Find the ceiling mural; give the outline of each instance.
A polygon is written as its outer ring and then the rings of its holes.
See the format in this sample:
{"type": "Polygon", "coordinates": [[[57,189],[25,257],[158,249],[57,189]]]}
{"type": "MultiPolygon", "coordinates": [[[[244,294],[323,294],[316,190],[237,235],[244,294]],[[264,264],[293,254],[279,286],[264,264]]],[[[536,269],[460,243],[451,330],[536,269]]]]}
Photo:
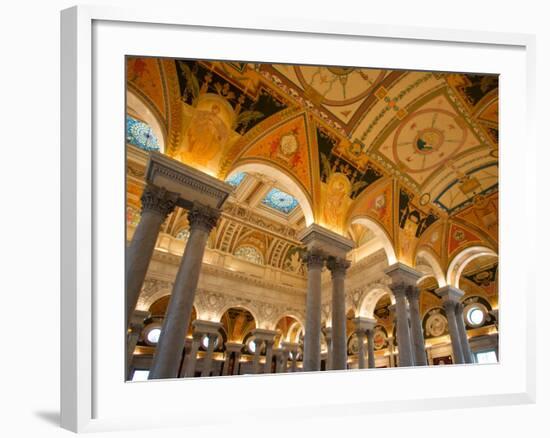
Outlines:
{"type": "Polygon", "coordinates": [[[161,68],[160,60],[155,58],[128,57],[126,65],[126,75],[128,87],[133,91],[136,92],[151,105],[160,116],[162,120],[166,119],[168,112],[168,103],[166,99],[166,90],[161,68]]]}
{"type": "MultiPolygon", "coordinates": [[[[445,270],[452,254],[477,242],[498,250],[498,137],[499,125],[498,76],[494,75],[387,70],[349,66],[313,66],[127,57],[128,86],[158,118],[159,126],[166,127],[166,154],[220,179],[225,179],[235,187],[235,207],[229,207],[228,213],[233,219],[220,225],[212,244],[233,253],[262,226],[271,224],[274,235],[287,237],[305,225],[298,199],[307,199],[315,222],[357,241],[369,241],[359,235],[364,226],[352,228],[353,218],[364,217],[373,221],[383,229],[400,260],[413,264],[418,250],[427,248],[445,270]],[[290,178],[303,192],[301,197],[272,176],[239,172],[239,166],[256,163],[267,165],[290,178]]],[[[293,238],[287,241],[255,236],[262,243],[248,244],[259,251],[261,263],[275,264],[281,269],[299,273],[303,271],[297,250],[299,243],[293,238]]],[[[153,148],[160,134],[132,114],[127,120],[127,142],[143,149],[153,148]]]]}

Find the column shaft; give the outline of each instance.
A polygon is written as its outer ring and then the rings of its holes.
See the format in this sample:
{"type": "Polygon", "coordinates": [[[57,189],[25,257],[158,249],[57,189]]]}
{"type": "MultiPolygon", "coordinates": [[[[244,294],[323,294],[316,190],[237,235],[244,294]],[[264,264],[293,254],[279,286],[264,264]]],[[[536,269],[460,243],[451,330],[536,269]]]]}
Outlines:
{"type": "Polygon", "coordinates": [[[364,347],[365,333],[363,330],[357,330],[356,334],[358,341],[358,365],[359,369],[364,369],[366,364],[365,363],[365,351],[364,347]]]}
{"type": "Polygon", "coordinates": [[[422,325],[419,307],[419,300],[420,290],[415,286],[410,286],[407,292],[407,296],[409,301],[411,334],[414,359],[414,364],[418,366],[425,366],[427,363],[422,325]]]}
{"type": "Polygon", "coordinates": [[[321,322],[321,271],[323,263],[323,257],[318,254],[314,254],[310,252],[307,257],[308,275],[308,288],[306,302],[306,324],[304,340],[304,350],[303,367],[304,371],[320,371],[320,344],[321,322]]]}
{"type": "Polygon", "coordinates": [[[326,266],[331,270],[332,278],[332,369],[337,370],[342,370],[347,368],[347,348],[346,325],[345,302],[345,272],[349,266],[349,262],[343,259],[331,257],[326,266]]]}
{"type": "Polygon", "coordinates": [[[184,377],[194,377],[195,373],[197,357],[197,354],[200,346],[201,334],[197,333],[193,333],[193,340],[191,350],[187,358],[187,362],[185,365],[185,370],[184,377]]]}
{"type": "Polygon", "coordinates": [[[463,356],[464,362],[468,364],[473,362],[472,354],[469,342],[465,325],[463,313],[464,309],[462,303],[457,303],[455,310],[458,332],[460,337],[463,356]]]}
{"type": "Polygon", "coordinates": [[[260,358],[263,341],[259,339],[254,339],[255,349],[253,361],[253,374],[259,374],[260,370],[260,358]]]}
{"type": "Polygon", "coordinates": [[[410,366],[414,365],[411,345],[411,337],[408,318],[407,302],[405,295],[405,287],[401,285],[391,287],[396,300],[397,332],[397,336],[399,352],[399,367],[410,366]]]}
{"type": "Polygon", "coordinates": [[[266,353],[265,358],[264,373],[267,374],[271,373],[271,368],[273,357],[273,341],[265,341],[266,343],[266,353]]]}
{"type": "Polygon", "coordinates": [[[297,359],[298,351],[296,350],[295,349],[292,353],[291,370],[291,372],[296,372],[297,370],[297,359]]]}
{"type": "Polygon", "coordinates": [[[218,336],[217,334],[208,334],[208,346],[206,355],[203,361],[201,373],[201,377],[206,377],[210,376],[211,370],[212,360],[212,356],[215,346],[216,341],[218,336]]]}
{"type": "Polygon", "coordinates": [[[154,250],[157,238],[162,224],[168,215],[174,210],[177,197],[175,194],[148,184],[145,188],[141,198],[142,205],[141,218],[136,228],[131,242],[126,251],[126,327],[129,327],[131,318],[136,307],[145,278],[154,250]]]}
{"type": "Polygon", "coordinates": [[[375,361],[374,340],[374,329],[367,329],[366,333],[367,335],[368,357],[368,368],[375,368],[375,361]]]}
{"type": "Polygon", "coordinates": [[[178,364],[184,347],[185,335],[187,331],[191,316],[195,294],[198,282],[207,240],[210,231],[215,225],[220,212],[212,209],[193,207],[188,214],[190,225],[190,234],[180,266],[176,277],[158,345],[153,360],[150,377],[152,379],[176,377],[178,364]]]}
{"type": "Polygon", "coordinates": [[[442,303],[445,310],[448,323],[449,334],[450,334],[454,360],[455,364],[463,364],[464,361],[461,344],[456,317],[455,309],[456,303],[450,300],[446,300],[442,303]]]}
{"type": "Polygon", "coordinates": [[[224,376],[228,375],[229,367],[231,359],[232,353],[233,352],[229,351],[226,350],[225,358],[223,367],[222,374],[224,376]]]}
{"type": "Polygon", "coordinates": [[[326,327],[325,330],[325,337],[327,345],[327,353],[326,366],[326,370],[332,370],[332,354],[333,356],[332,349],[332,330],[330,327],[326,327]]]}
{"type": "Polygon", "coordinates": [[[241,352],[239,351],[235,352],[235,353],[233,365],[232,375],[238,375],[240,372],[240,360],[241,352]]]}

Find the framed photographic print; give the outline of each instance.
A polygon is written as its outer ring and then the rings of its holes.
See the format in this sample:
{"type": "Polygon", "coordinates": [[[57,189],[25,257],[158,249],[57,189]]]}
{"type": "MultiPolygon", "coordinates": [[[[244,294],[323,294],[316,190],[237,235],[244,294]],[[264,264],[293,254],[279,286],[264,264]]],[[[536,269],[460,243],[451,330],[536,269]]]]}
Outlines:
{"type": "Polygon", "coordinates": [[[295,416],[328,415],[369,411],[422,409],[530,402],[534,396],[534,351],[529,332],[533,319],[526,303],[533,292],[528,265],[522,255],[533,243],[534,220],[525,208],[535,178],[527,172],[534,146],[529,122],[532,99],[533,40],[531,36],[335,23],[295,22],[257,17],[253,20],[144,12],[78,6],[62,12],[62,426],[75,431],[86,431],[198,424],[210,420],[214,408],[219,424],[238,418],[267,415],[272,409],[295,416]],[[221,393],[232,393],[235,402],[216,411],[221,393]],[[136,403],[144,398],[156,402],[137,416],[136,403]],[[522,236],[508,231],[528,228],[522,236]],[[245,400],[262,400],[252,408],[245,400]]]}

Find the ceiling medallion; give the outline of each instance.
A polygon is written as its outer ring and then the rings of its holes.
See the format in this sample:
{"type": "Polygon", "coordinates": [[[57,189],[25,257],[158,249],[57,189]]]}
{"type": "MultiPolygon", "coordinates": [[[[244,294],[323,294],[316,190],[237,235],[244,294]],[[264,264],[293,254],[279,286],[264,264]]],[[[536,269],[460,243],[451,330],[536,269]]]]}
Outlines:
{"type": "Polygon", "coordinates": [[[456,115],[448,111],[439,109],[427,109],[418,111],[408,116],[401,124],[396,131],[393,142],[393,157],[399,169],[405,173],[416,173],[423,172],[437,168],[453,157],[464,145],[467,135],[467,126],[460,121],[456,115]]]}
{"type": "Polygon", "coordinates": [[[442,145],[444,141],[444,136],[443,132],[435,128],[429,127],[418,132],[416,137],[414,141],[414,146],[419,154],[430,154],[437,151],[442,145]]]}
{"type": "Polygon", "coordinates": [[[282,136],[280,140],[280,151],[285,157],[289,157],[297,151],[298,147],[298,141],[297,136],[293,133],[289,133],[282,136]]]}

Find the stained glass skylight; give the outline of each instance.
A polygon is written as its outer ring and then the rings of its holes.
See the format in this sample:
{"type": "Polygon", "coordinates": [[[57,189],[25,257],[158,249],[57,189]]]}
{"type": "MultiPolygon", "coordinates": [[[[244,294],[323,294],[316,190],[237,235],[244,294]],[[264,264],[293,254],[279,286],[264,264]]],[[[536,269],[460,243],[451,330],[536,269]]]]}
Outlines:
{"type": "Polygon", "coordinates": [[[230,185],[234,187],[237,187],[242,181],[246,175],[246,173],[244,172],[238,172],[226,180],[226,182],[230,185]]]}
{"type": "Polygon", "coordinates": [[[278,189],[272,188],[267,194],[262,201],[262,204],[274,209],[285,214],[289,214],[295,209],[299,202],[291,195],[278,189]]]}
{"type": "Polygon", "coordinates": [[[160,149],[158,142],[158,139],[149,125],[128,115],[126,117],[126,141],[131,144],[140,148],[146,151],[159,151],[160,149]]]}

